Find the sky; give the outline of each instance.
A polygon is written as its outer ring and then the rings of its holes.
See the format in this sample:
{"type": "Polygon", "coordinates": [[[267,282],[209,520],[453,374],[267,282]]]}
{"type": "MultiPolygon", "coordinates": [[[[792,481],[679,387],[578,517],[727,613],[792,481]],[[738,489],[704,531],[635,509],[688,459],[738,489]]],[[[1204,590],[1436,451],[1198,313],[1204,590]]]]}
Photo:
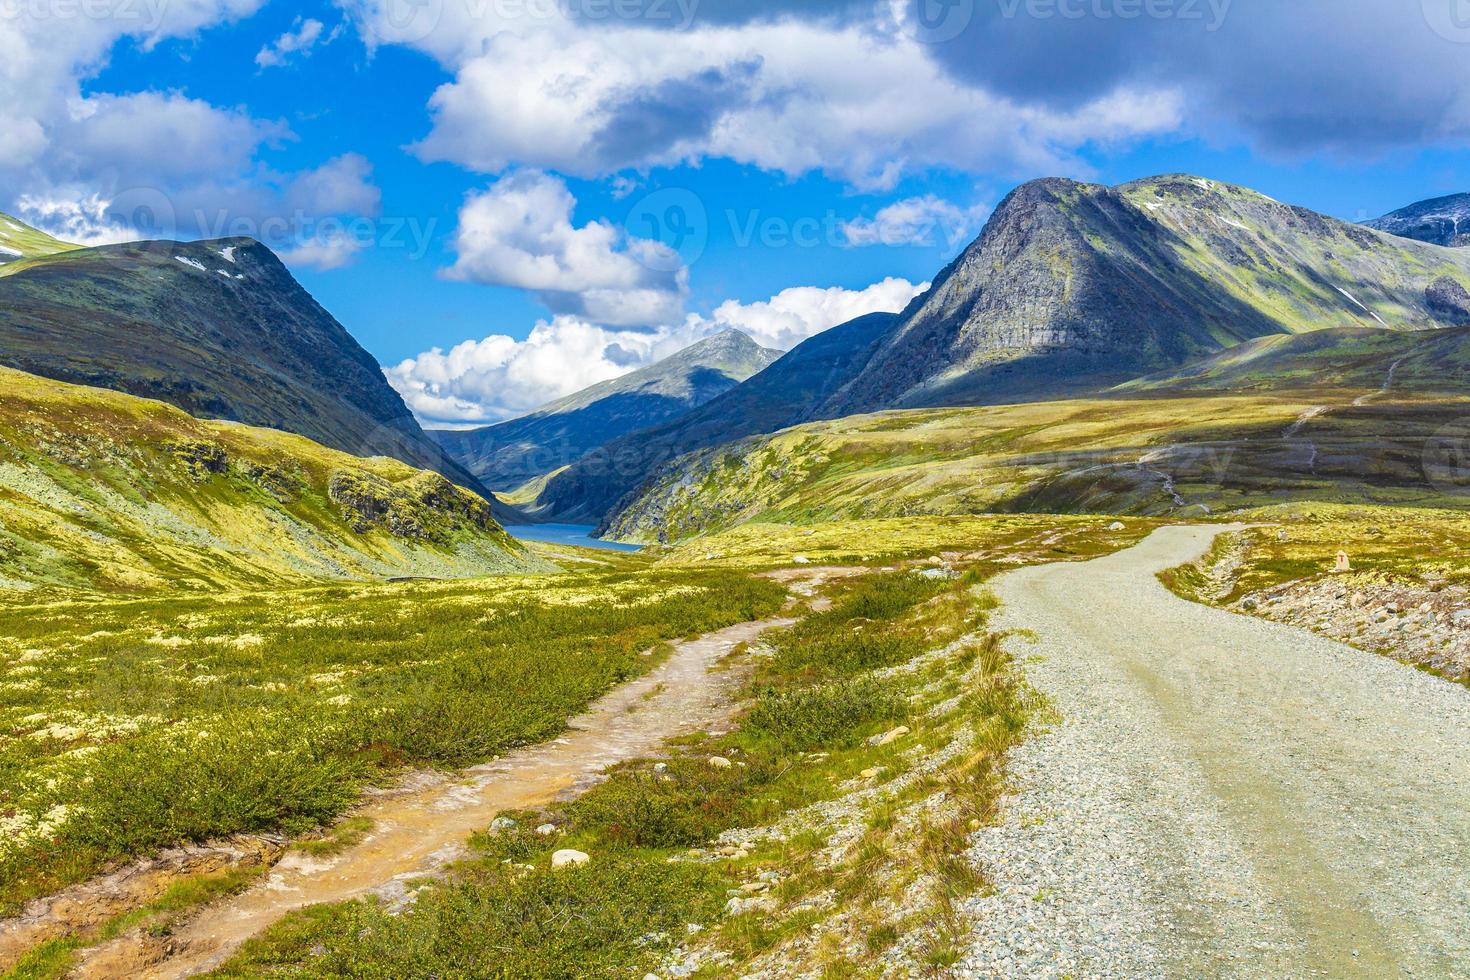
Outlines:
{"type": "Polygon", "coordinates": [[[458,426],[496,421],[655,360],[731,326],[781,350],[863,312],[900,309],[979,233],[989,212],[1018,182],[1049,175],[1109,183],[1181,170],[1239,184],[1348,220],[1362,220],[1428,197],[1470,190],[1470,0],[589,0],[0,0],[0,209],[71,240],[90,245],[141,237],[205,238],[244,234],[263,239],[368,350],[425,424],[458,426]]]}

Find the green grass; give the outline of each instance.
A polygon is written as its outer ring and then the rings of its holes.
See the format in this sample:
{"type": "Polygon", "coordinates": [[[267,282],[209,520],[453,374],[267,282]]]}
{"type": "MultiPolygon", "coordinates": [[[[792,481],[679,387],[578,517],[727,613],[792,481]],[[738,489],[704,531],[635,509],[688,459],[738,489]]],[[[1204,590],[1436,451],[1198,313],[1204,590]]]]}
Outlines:
{"type": "Polygon", "coordinates": [[[652,660],[638,654],[670,640],[769,615],[784,599],[782,587],[735,571],[608,572],[450,584],[416,583],[161,601],[77,602],[0,610],[0,644],[5,666],[0,695],[0,802],[6,834],[0,849],[0,907],[13,912],[21,902],[92,874],[107,862],[172,844],[233,833],[281,829],[298,834],[330,821],[355,801],[360,788],[406,766],[458,767],[558,733],[568,718],[612,685],[645,671],[652,660]]]}
{"type": "Polygon", "coordinates": [[[495,523],[485,502],[438,476],[386,458],[360,459],[282,432],[230,423],[199,421],[168,405],[111,391],[70,385],[0,368],[0,593],[15,601],[97,591],[125,594],[198,592],[302,586],[325,580],[420,576],[452,578],[555,569],[518,545],[495,523]]]}
{"type": "MultiPolygon", "coordinates": [[[[677,945],[717,950],[731,959],[699,975],[731,975],[828,920],[831,912],[818,908],[774,916],[758,912],[732,916],[721,913],[731,891],[773,869],[783,877],[768,892],[780,906],[829,890],[871,927],[858,944],[873,958],[899,941],[900,928],[925,930],[934,937],[924,954],[934,967],[954,961],[957,900],[984,882],[962,857],[971,820],[992,817],[1003,753],[1019,736],[1033,708],[994,637],[982,630],[991,603],[976,585],[990,566],[977,562],[975,573],[947,581],[921,578],[911,569],[878,572],[829,586],[833,607],[764,637],[758,649],[747,652],[746,708],[735,731],[718,737],[698,735],[676,740],[664,761],[632,760],[579,798],[541,813],[516,814],[517,828],[476,839],[477,854],[442,884],[424,889],[413,907],[397,915],[370,901],[306,909],[251,941],[216,975],[235,979],[291,973],[318,976],[637,976],[655,970],[677,945]],[[967,749],[900,795],[879,798],[864,842],[843,865],[828,868],[819,859],[827,839],[815,831],[756,846],[748,856],[722,857],[708,848],[727,829],[765,826],[804,807],[848,793],[861,771],[876,767],[885,781],[907,771],[910,745],[941,745],[965,732],[967,749]],[[873,921],[877,902],[896,890],[933,893],[928,913],[906,923],[873,921]],[[983,637],[946,658],[892,677],[877,674],[967,635],[983,637]],[[587,867],[556,872],[548,866],[551,851],[568,846],[593,855],[587,867]],[[898,820],[898,814],[942,790],[948,802],[941,817],[898,820]],[[876,747],[868,739],[900,723],[916,729],[903,744],[876,747]],[[550,841],[526,830],[546,820],[560,828],[550,841]],[[940,699],[950,705],[942,716],[927,712],[940,699]],[[715,755],[732,761],[725,769],[709,763],[715,755]]],[[[852,960],[824,940],[812,965],[831,977],[867,975],[873,964],[852,960]]],[[[1078,552],[1118,545],[1116,534],[1074,540],[1078,552]]]]}

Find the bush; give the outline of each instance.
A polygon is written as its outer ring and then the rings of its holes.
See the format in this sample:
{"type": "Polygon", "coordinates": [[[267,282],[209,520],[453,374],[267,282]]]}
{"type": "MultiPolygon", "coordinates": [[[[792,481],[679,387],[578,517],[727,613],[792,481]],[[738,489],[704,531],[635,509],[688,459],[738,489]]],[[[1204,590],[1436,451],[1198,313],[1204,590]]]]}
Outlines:
{"type": "Polygon", "coordinates": [[[785,751],[848,748],[855,746],[880,723],[904,717],[907,701],[871,677],[785,691],[768,690],[761,694],[742,724],[744,732],[756,740],[767,741],[785,751]]]}

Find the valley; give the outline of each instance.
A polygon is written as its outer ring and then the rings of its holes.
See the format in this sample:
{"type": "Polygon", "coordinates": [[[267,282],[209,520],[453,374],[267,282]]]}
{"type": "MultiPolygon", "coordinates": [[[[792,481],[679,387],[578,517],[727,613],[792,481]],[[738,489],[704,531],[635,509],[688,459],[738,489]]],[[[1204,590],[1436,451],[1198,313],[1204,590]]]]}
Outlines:
{"type": "Polygon", "coordinates": [[[1051,178],[1022,184],[905,310],[867,312],[774,351],[735,327],[517,418],[470,430],[426,429],[377,363],[261,243],[243,239],[74,247],[15,224],[0,291],[0,854],[0,967],[16,978],[143,976],[947,976],[1453,973],[1470,960],[1461,925],[1467,775],[1453,751],[1470,729],[1470,533],[1462,443],[1470,395],[1470,251],[1346,223],[1208,179],[1169,174],[1112,187],[1051,178]]]}

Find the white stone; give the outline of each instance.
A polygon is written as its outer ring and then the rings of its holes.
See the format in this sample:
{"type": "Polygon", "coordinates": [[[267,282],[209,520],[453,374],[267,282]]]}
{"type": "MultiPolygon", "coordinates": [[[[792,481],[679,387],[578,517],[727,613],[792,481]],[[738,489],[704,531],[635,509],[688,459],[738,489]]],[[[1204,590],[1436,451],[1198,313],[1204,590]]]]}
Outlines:
{"type": "Polygon", "coordinates": [[[709,757],[708,763],[713,767],[722,769],[729,768],[732,764],[728,759],[719,756],[709,757]]]}
{"type": "Polygon", "coordinates": [[[590,856],[584,852],[572,849],[563,849],[555,852],[552,856],[552,868],[559,868],[569,866],[585,865],[590,862],[590,856]]]}

